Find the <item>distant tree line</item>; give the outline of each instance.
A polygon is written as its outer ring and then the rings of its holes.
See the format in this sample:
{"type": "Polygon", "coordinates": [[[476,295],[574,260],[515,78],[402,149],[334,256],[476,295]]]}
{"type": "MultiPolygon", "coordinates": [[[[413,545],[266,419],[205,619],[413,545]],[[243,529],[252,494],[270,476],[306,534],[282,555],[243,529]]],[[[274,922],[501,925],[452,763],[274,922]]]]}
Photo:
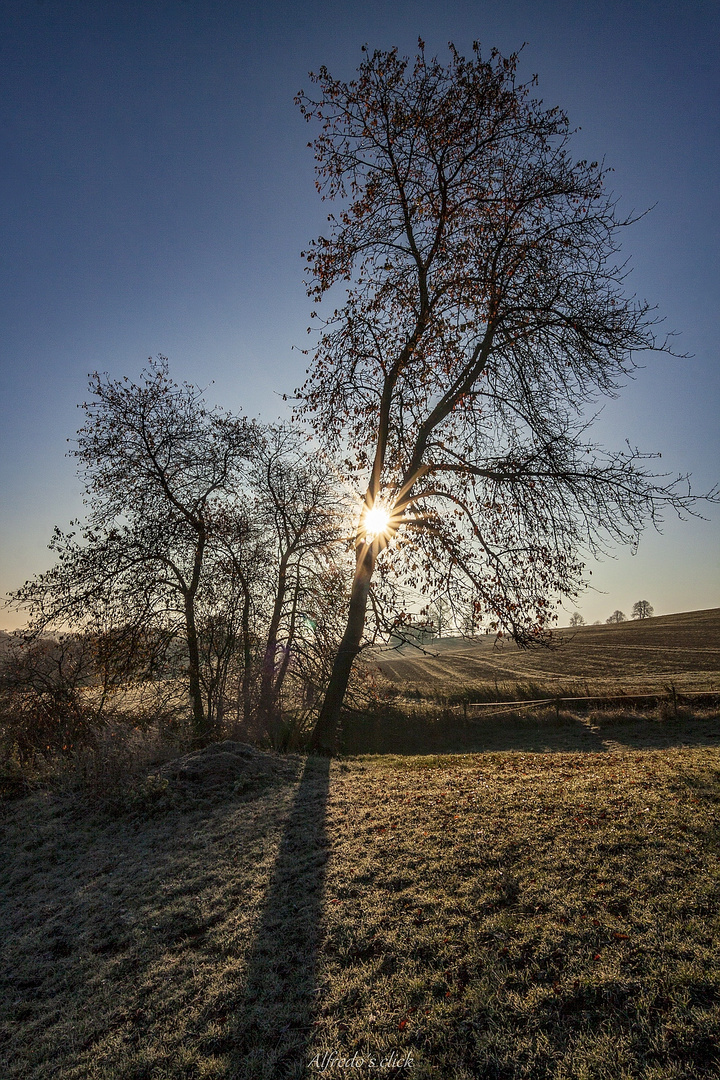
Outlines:
{"type": "MultiPolygon", "coordinates": [[[[643,619],[652,617],[654,613],[654,607],[646,600],[639,600],[632,606],[632,619],[643,619]]],[[[627,621],[627,617],[623,611],[616,609],[605,621],[609,624],[615,624],[627,621]]]]}
{"type": "MultiPolygon", "coordinates": [[[[652,617],[654,613],[654,607],[646,600],[639,600],[632,606],[632,619],[643,619],[652,617]]],[[[619,609],[617,609],[605,620],[607,624],[615,624],[627,621],[626,614],[619,609]]],[[[570,627],[576,628],[585,625],[585,619],[579,612],[575,612],[571,615],[569,623],[570,627]]]]}

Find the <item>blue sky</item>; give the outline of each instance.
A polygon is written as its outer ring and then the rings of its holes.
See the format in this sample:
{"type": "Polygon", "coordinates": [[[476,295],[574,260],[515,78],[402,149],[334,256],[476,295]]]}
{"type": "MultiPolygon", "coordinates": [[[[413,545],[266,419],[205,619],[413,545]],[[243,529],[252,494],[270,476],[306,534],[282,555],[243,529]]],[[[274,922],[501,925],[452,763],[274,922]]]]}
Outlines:
{"type": "MultiPolygon", "coordinates": [[[[360,61],[360,45],[412,52],[418,35],[443,56],[449,39],[465,54],[475,39],[508,53],[526,42],[520,72],[539,75],[539,96],[566,109],[577,132],[577,157],[606,158],[623,210],[656,208],[626,234],[624,252],[632,261],[631,290],[656,304],[689,360],[653,356],[619,400],[608,404],[597,427],[603,442],[616,448],[627,438],[642,449],[662,451],[662,471],[692,472],[698,491],[720,478],[718,319],[719,5],[713,0],[568,2],[509,0],[438,2],[229,3],[222,0],[6,0],[0,3],[0,499],[0,594],[48,566],[50,531],[83,511],[67,441],[79,425],[88,372],[95,369],[136,378],[149,355],[167,354],[173,376],[209,386],[208,399],[270,421],[283,412],[282,395],[303,381],[303,358],[292,346],[303,346],[310,307],[304,291],[301,248],[323,228],[325,210],[316,197],[308,131],[292,99],[321,63],[349,78],[360,61]]],[[[708,522],[669,523],[661,536],[647,533],[636,556],[626,551],[592,569],[596,588],[578,606],[589,622],[646,597],[660,613],[720,605],[720,510],[713,508],[708,522]]],[[[18,616],[0,611],[0,626],[16,626],[18,616]]]]}

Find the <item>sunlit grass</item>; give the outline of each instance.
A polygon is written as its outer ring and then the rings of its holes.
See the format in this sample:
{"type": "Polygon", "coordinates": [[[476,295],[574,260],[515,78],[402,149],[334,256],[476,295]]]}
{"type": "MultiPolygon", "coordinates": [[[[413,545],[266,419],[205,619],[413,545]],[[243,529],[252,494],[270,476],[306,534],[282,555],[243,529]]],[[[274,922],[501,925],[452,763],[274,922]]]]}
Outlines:
{"type": "Polygon", "coordinates": [[[720,976],[718,957],[718,751],[712,750],[545,756],[526,754],[366,762],[365,771],[347,775],[334,789],[337,844],[329,869],[328,889],[338,900],[329,910],[322,1029],[326,1046],[413,1049],[416,1076],[658,1077],[712,1075],[720,976]]]}
{"type": "Polygon", "coordinates": [[[37,796],[6,805],[4,827],[2,1075],[9,1078],[71,1078],[347,1076],[340,1067],[314,1068],[317,1055],[410,1055],[413,1064],[396,1075],[415,1077],[533,1077],[653,1080],[717,1075],[718,1008],[720,1004],[720,844],[720,750],[685,748],[607,753],[506,753],[414,758],[356,758],[332,763],[328,782],[321,763],[269,758],[264,784],[251,790],[238,781],[189,794],[156,781],[122,807],[91,809],[77,799],[37,796]]]}

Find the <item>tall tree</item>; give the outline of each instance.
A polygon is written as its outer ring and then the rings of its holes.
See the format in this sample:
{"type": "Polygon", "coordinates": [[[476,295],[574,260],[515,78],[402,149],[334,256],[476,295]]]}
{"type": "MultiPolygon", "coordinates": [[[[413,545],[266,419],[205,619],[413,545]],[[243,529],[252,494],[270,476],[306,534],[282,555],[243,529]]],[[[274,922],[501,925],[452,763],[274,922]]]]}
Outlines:
{"type": "Polygon", "coordinates": [[[631,614],[633,619],[643,619],[652,617],[654,613],[654,607],[646,600],[641,600],[634,603],[631,614]]]}
{"type": "Polygon", "coordinates": [[[545,108],[516,77],[517,55],[482,57],[477,43],[469,60],[451,48],[447,65],[426,57],[423,42],[413,63],[395,50],[366,53],[354,81],[336,80],[324,67],[311,78],[319,93],[296,98],[305,118],[322,126],[314,142],[319,192],[340,206],[322,235],[307,250],[310,295],[319,301],[338,283],[348,282],[345,300],[325,321],[300,394],[300,409],[331,448],[347,454],[347,475],[365,488],[356,533],[356,560],[346,627],[313,737],[314,748],[331,749],[350,671],[361,645],[371,581],[379,558],[391,546],[397,559],[405,558],[410,584],[423,576],[438,593],[464,592],[495,627],[524,645],[545,641],[554,617],[552,595],[575,596],[584,576],[580,550],[594,549],[601,540],[634,542],[648,519],[656,520],[663,506],[688,507],[678,488],[648,473],[639,452],[604,453],[588,440],[583,410],[599,396],[614,395],[632,368],[634,352],[668,347],[654,336],[651,309],[624,293],[625,270],[617,258],[619,232],[631,222],[618,215],[601,165],[571,159],[569,121],[558,108],[545,108]]]}

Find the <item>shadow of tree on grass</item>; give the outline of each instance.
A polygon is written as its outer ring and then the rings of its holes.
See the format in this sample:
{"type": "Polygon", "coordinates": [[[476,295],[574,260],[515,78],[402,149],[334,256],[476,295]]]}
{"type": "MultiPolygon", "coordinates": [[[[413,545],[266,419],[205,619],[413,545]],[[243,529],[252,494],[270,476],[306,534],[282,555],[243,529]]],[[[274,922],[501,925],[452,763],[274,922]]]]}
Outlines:
{"type": "Polygon", "coordinates": [[[552,710],[525,715],[472,715],[466,719],[458,711],[450,714],[439,708],[436,716],[408,713],[389,707],[374,712],[347,714],[343,730],[343,752],[349,755],[375,754],[425,755],[515,751],[536,753],[601,752],[612,750],[619,744],[631,749],[656,749],[675,746],[716,746],[720,744],[717,710],[707,710],[701,715],[661,719],[631,713],[604,718],[602,713],[590,717],[565,711],[557,718],[552,710]]]}
{"type": "Polygon", "coordinates": [[[321,941],[321,925],[326,865],[329,849],[326,819],[330,766],[329,759],[308,757],[283,837],[259,925],[248,959],[243,996],[233,1024],[228,1026],[226,1041],[231,1077],[264,1080],[305,1076],[315,1001],[317,960],[321,941]]]}

